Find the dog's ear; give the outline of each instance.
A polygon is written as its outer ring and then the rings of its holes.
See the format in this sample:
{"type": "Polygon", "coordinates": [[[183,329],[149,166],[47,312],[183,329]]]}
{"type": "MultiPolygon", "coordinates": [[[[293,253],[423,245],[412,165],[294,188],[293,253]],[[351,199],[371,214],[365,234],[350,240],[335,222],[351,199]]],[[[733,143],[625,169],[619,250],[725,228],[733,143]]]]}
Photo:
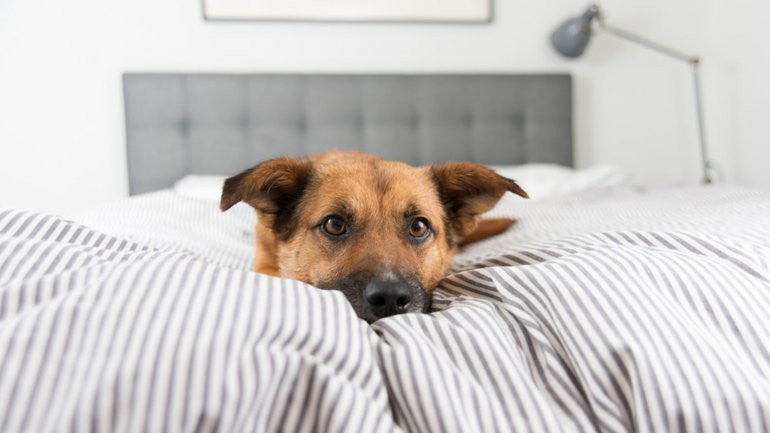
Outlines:
{"type": "Polygon", "coordinates": [[[223,185],[220,205],[221,211],[225,211],[242,200],[263,214],[277,216],[284,216],[291,213],[299,200],[309,180],[312,169],[312,163],[306,159],[297,159],[282,157],[263,162],[235,176],[228,178],[223,185]]]}
{"type": "Polygon", "coordinates": [[[500,175],[490,168],[479,164],[463,162],[451,162],[429,166],[431,175],[436,186],[446,213],[450,231],[450,242],[458,244],[476,228],[480,215],[489,210],[497,203],[507,190],[527,199],[527,193],[514,181],[500,175]]]}

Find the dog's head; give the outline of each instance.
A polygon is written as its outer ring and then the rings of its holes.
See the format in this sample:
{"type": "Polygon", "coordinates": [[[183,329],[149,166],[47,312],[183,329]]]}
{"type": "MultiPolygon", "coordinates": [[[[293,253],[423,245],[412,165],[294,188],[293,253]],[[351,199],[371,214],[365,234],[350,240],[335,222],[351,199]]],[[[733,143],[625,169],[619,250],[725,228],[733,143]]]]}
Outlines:
{"type": "Polygon", "coordinates": [[[242,200],[257,210],[261,232],[270,237],[266,245],[280,276],[296,279],[322,288],[339,290],[344,293],[360,317],[370,322],[382,317],[405,312],[422,312],[429,308],[430,294],[449,270],[452,258],[465,237],[475,229],[479,215],[493,207],[507,190],[526,197],[526,193],[514,182],[481,165],[470,163],[448,163],[419,168],[358,153],[331,153],[303,159],[279,158],[267,161],[226,180],[221,199],[222,211],[242,200]]]}

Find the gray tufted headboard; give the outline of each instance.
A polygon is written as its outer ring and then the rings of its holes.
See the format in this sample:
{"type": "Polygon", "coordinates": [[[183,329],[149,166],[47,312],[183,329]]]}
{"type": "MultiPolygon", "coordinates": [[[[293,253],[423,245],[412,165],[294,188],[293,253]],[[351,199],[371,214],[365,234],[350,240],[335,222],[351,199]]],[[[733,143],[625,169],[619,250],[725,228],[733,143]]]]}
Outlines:
{"type": "Polygon", "coordinates": [[[549,162],[569,166],[573,164],[572,144],[571,77],[565,74],[507,75],[369,75],[237,74],[180,74],[128,73],[123,76],[130,194],[136,194],[168,187],[185,174],[233,174],[266,159],[282,155],[298,156],[330,149],[357,149],[414,164],[422,164],[452,160],[463,160],[494,164],[518,164],[528,162],[549,162]]]}

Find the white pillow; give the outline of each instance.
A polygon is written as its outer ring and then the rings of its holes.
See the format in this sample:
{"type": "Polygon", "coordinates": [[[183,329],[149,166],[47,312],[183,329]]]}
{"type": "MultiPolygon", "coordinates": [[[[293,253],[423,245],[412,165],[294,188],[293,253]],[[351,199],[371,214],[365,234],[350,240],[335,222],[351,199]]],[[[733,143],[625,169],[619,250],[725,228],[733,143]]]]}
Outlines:
{"type": "Polygon", "coordinates": [[[626,176],[616,168],[609,166],[595,166],[579,170],[553,164],[524,164],[526,165],[489,166],[501,175],[514,180],[528,193],[531,199],[539,199],[565,195],[597,189],[621,185],[625,182],[626,176]]]}
{"type": "Polygon", "coordinates": [[[223,182],[228,176],[214,175],[187,175],[175,182],[173,189],[175,192],[183,196],[197,199],[219,201],[221,195],[223,182]]]}
{"type": "MultiPolygon", "coordinates": [[[[579,170],[552,164],[525,164],[523,165],[489,166],[501,175],[514,180],[529,194],[531,199],[539,199],[619,185],[624,182],[625,176],[615,168],[607,166],[596,166],[579,170]]],[[[174,183],[173,190],[182,196],[219,202],[223,183],[227,176],[213,175],[188,175],[174,183]]]]}

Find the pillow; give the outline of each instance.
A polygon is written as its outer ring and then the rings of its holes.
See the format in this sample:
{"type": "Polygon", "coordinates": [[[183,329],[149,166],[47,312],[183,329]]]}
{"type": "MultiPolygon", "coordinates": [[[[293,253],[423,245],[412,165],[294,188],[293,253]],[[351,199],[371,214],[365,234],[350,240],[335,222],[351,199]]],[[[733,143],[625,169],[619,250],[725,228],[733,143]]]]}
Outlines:
{"type": "MultiPolygon", "coordinates": [[[[622,184],[626,177],[615,168],[608,166],[596,166],[579,170],[552,164],[525,164],[523,165],[489,166],[503,176],[513,179],[529,194],[531,199],[540,199],[571,194],[601,188],[605,188],[622,184]]],[[[214,201],[219,202],[222,186],[227,176],[213,175],[188,175],[174,183],[173,190],[180,195],[191,198],[214,201]]]]}
{"type": "Polygon", "coordinates": [[[220,199],[223,184],[227,176],[215,175],[187,175],[174,183],[173,190],[177,193],[186,197],[205,200],[210,200],[218,202],[220,199]]]}
{"type": "Polygon", "coordinates": [[[617,186],[625,183],[626,176],[616,168],[604,165],[595,166],[584,169],[575,169],[553,164],[527,164],[523,165],[498,166],[492,165],[489,166],[501,175],[514,180],[528,193],[531,199],[540,199],[617,186]]]}

